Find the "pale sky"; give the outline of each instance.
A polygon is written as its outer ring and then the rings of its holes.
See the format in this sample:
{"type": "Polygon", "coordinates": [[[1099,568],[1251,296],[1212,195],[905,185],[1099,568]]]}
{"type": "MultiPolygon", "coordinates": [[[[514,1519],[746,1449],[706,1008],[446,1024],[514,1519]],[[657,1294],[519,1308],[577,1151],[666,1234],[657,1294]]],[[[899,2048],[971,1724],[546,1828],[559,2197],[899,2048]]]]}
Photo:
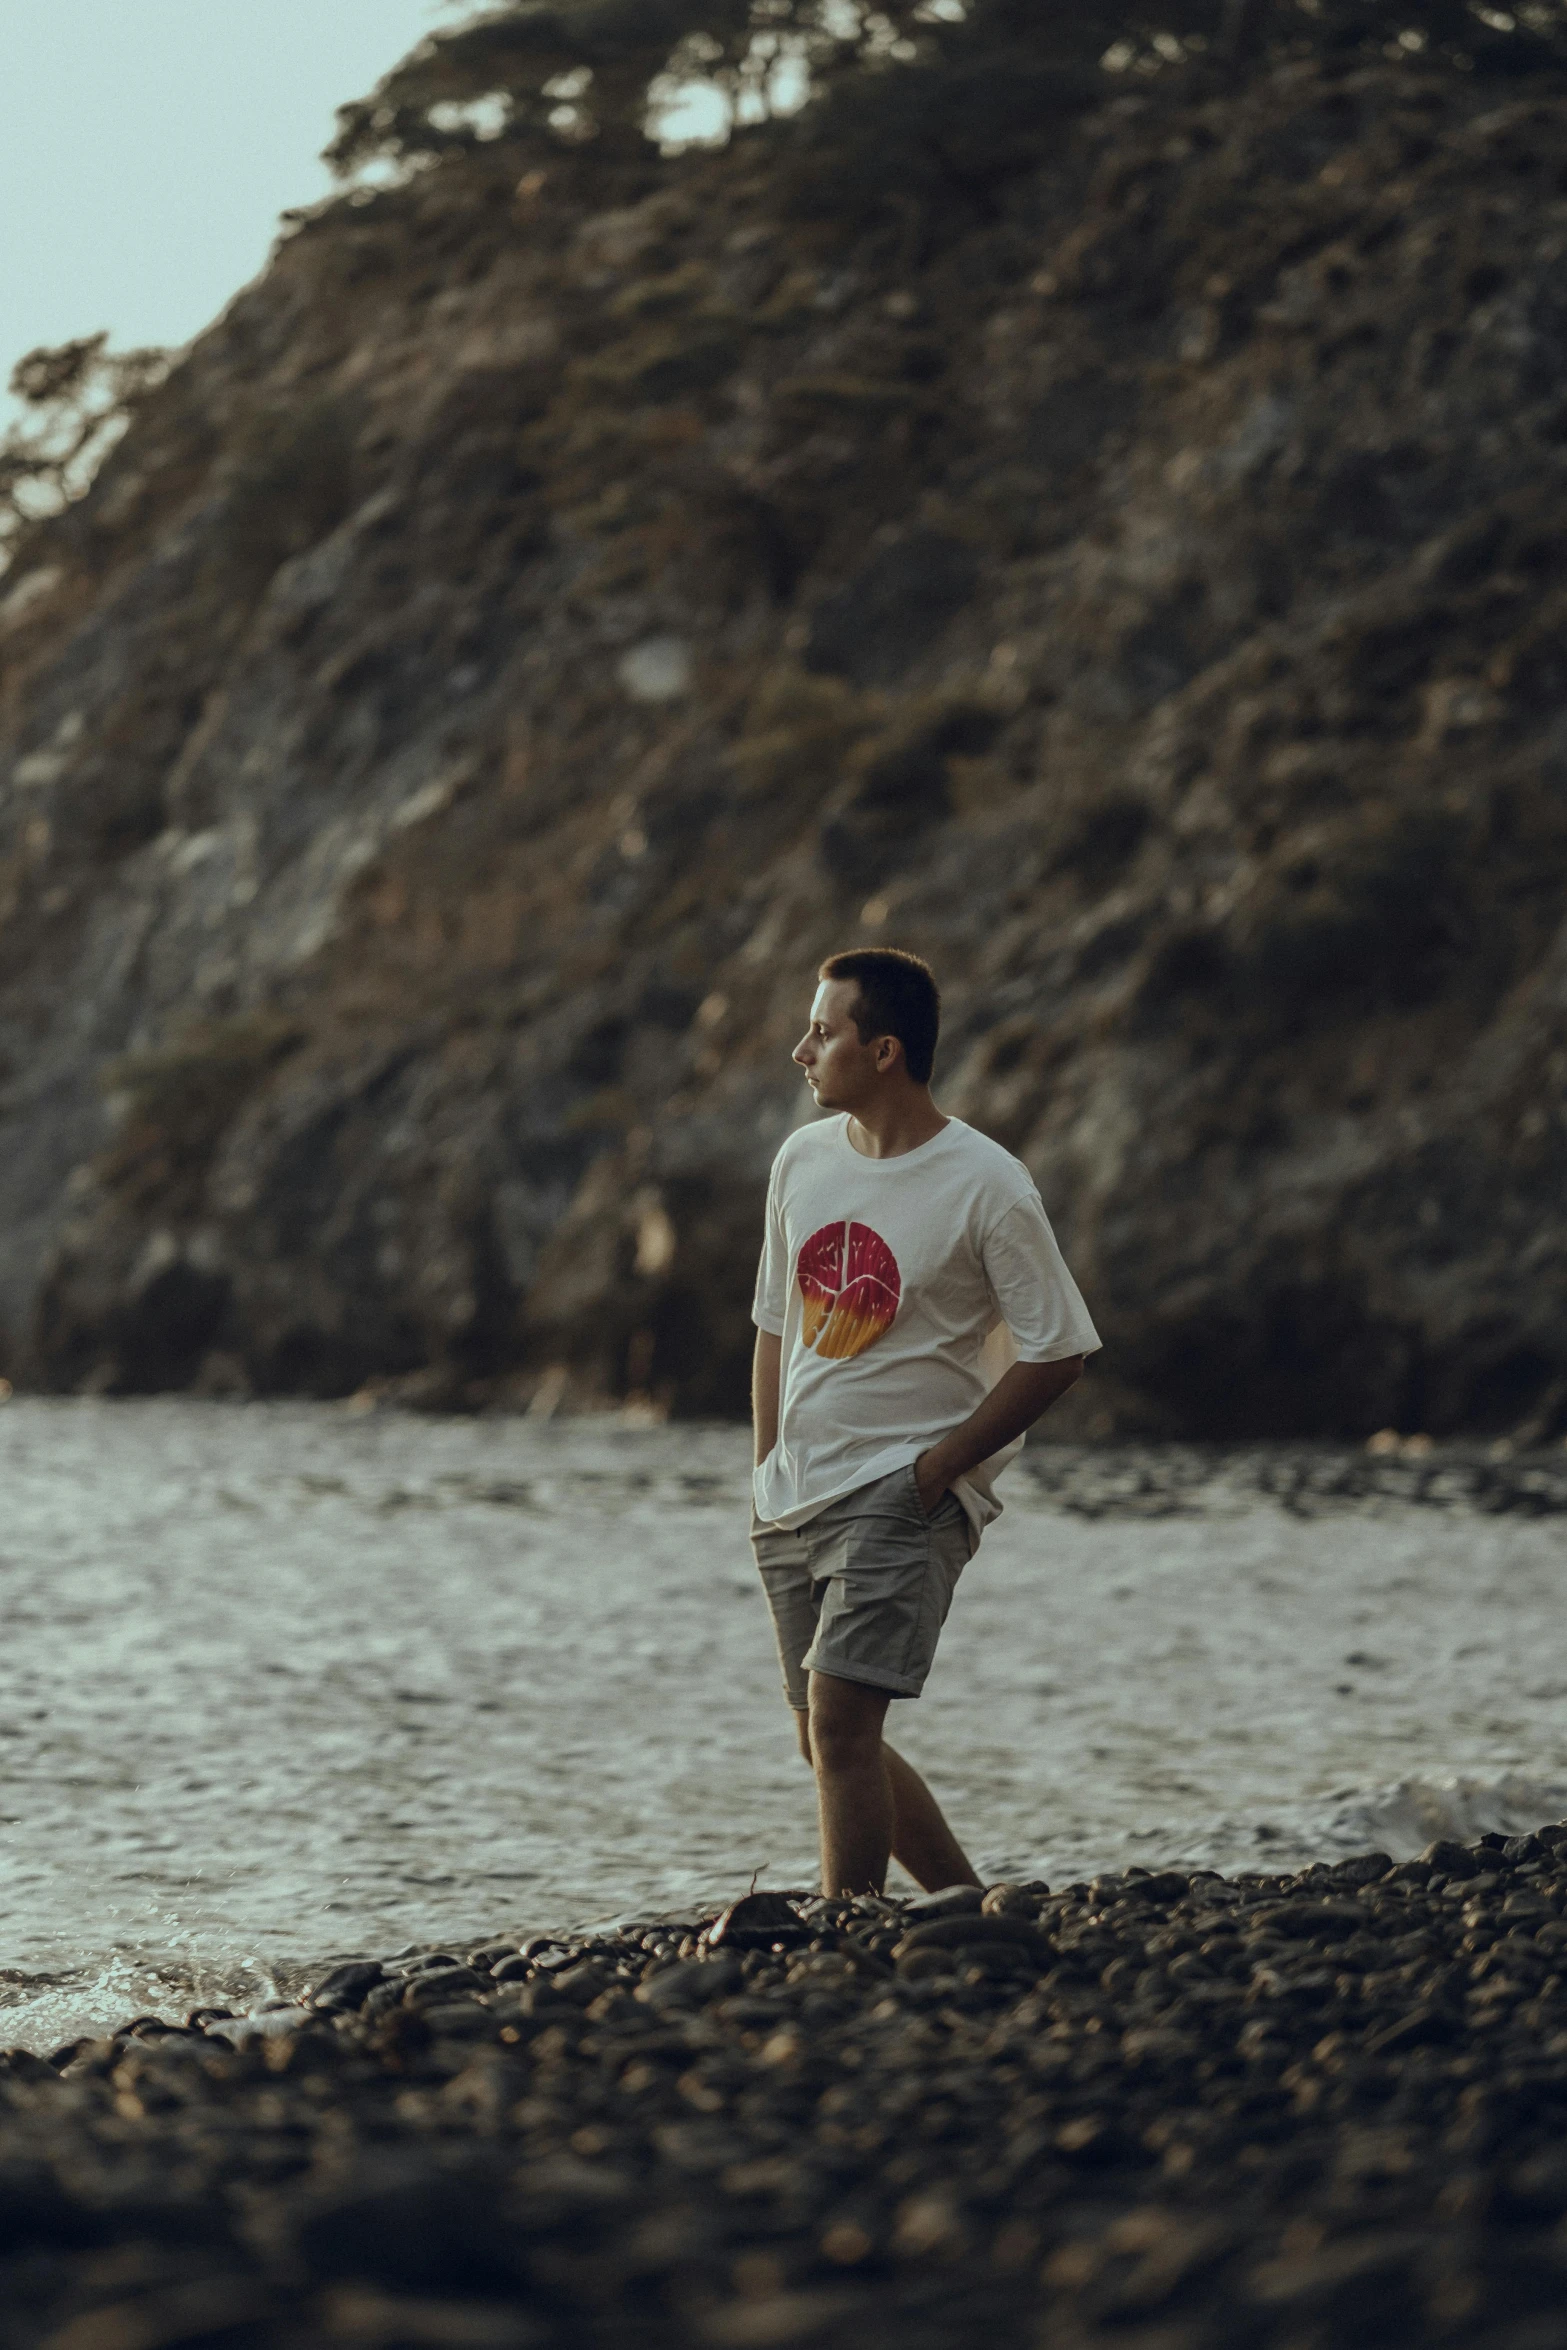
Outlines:
{"type": "Polygon", "coordinates": [[[115,346],[182,345],[204,327],[266,260],[281,210],[324,196],[333,184],[317,157],[333,132],[335,107],[362,94],[425,33],[455,16],[449,0],[0,0],[0,427],[15,411],[3,388],[17,359],[30,349],[108,328],[115,346]]]}

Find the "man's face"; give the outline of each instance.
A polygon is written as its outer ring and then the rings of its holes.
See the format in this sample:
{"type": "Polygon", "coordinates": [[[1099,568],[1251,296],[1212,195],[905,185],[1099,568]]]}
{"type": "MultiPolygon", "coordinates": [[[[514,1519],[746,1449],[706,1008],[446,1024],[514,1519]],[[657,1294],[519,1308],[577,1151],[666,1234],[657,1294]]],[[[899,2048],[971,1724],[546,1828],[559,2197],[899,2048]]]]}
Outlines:
{"type": "Polygon", "coordinates": [[[853,981],[822,981],[813,1000],[810,1025],[791,1057],[802,1067],[818,1107],[852,1112],[869,1097],[886,1056],[887,1039],[862,1043],[853,1016],[858,990],[853,981]]]}

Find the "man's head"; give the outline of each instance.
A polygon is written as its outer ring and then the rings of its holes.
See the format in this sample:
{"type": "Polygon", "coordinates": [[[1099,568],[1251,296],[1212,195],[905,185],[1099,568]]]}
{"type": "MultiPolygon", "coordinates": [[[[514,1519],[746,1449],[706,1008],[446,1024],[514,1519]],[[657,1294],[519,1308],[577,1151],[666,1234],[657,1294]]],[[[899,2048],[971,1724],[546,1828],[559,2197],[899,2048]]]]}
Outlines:
{"type": "Polygon", "coordinates": [[[792,1057],[804,1069],[819,1107],[855,1113],[889,1087],[929,1085],[939,1027],[940,999],[930,968],[916,956],[891,948],[866,948],[833,955],[822,964],[809,1027],[792,1057]]]}

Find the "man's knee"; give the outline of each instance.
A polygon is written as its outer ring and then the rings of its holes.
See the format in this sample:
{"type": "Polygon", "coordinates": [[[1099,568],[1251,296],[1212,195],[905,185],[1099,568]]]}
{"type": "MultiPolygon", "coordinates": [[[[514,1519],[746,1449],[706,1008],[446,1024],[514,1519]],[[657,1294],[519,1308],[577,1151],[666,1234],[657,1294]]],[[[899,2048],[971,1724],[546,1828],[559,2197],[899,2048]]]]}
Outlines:
{"type": "Polygon", "coordinates": [[[794,1715],[799,1747],[804,1760],[809,1764],[813,1763],[813,1757],[809,1718],[808,1713],[803,1709],[796,1709],[794,1715]]]}
{"type": "Polygon", "coordinates": [[[806,1727],[809,1754],[815,1766],[831,1775],[863,1767],[880,1754],[882,1726],[888,1701],[884,1693],[830,1676],[812,1674],[810,1711],[806,1727]]]}

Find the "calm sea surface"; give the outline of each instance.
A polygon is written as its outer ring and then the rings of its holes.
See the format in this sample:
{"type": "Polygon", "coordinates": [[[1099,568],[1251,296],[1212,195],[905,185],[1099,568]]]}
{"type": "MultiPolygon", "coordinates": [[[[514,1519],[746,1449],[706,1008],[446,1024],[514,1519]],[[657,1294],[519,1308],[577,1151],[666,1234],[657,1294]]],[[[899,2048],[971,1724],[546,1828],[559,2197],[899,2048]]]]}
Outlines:
{"type": "MultiPolygon", "coordinates": [[[[265,1999],[323,1959],[627,1915],[690,1912],[746,1887],[810,1882],[814,1818],[748,1554],[746,1438],[733,1429],[627,1427],[616,1422],[437,1421],[335,1407],[18,1401],[0,1411],[0,2039],[40,2047],[151,2008],[174,2017],[197,1998],[265,1999]]],[[[894,1736],[934,1783],[983,1873],[1070,1878],[1139,1860],[1254,1867],[1376,1845],[1407,1854],[1439,1830],[1521,1825],[1567,1813],[1567,1550],[1560,1525],[1387,1505],[1303,1520],[1239,1490],[1216,1490],[1188,1517],[1088,1519],[1057,1506],[1026,1461],[1007,1479],[1007,1512],[965,1577],[926,1699],[894,1710],[894,1736]]]]}

